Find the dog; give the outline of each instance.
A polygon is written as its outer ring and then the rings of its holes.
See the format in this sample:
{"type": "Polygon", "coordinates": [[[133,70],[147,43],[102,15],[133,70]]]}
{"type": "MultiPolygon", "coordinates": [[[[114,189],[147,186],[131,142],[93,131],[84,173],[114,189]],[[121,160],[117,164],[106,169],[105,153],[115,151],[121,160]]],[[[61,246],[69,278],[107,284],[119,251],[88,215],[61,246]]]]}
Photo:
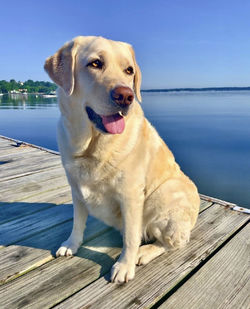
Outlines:
{"type": "Polygon", "coordinates": [[[121,232],[123,237],[123,247],[120,257],[111,269],[111,282],[124,283],[134,278],[136,265],[144,265],[166,251],[182,247],[189,241],[191,231],[197,219],[200,203],[200,199],[196,186],[181,170],[173,155],[155,129],[144,116],[140,103],[141,99],[140,89],[141,81],[141,74],[132,46],[127,43],[109,40],[102,37],[86,36],[79,36],[68,42],[53,55],[46,60],[44,67],[49,76],[58,86],[58,97],[61,116],[58,124],[57,139],[63,165],[71,188],[74,211],[73,229],[70,236],[57,251],[56,256],[69,256],[75,254],[82,243],[85,225],[88,214],[92,215],[121,232]]]}

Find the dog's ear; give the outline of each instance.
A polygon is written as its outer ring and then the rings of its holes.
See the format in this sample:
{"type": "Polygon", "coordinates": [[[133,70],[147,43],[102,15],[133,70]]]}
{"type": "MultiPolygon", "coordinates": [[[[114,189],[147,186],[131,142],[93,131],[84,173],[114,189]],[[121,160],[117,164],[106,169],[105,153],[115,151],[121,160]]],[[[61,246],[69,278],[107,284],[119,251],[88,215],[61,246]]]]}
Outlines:
{"type": "Polygon", "coordinates": [[[53,81],[64,90],[65,94],[69,96],[73,93],[75,81],[74,80],[75,57],[77,49],[77,45],[74,41],[70,41],[61,48],[52,56],[47,59],[44,66],[45,70],[53,81]]]}
{"type": "Polygon", "coordinates": [[[133,47],[130,44],[129,46],[130,50],[132,55],[135,67],[134,85],[134,90],[138,100],[140,102],[142,101],[141,96],[140,90],[141,84],[141,72],[139,67],[136,61],[135,54],[133,47]]]}

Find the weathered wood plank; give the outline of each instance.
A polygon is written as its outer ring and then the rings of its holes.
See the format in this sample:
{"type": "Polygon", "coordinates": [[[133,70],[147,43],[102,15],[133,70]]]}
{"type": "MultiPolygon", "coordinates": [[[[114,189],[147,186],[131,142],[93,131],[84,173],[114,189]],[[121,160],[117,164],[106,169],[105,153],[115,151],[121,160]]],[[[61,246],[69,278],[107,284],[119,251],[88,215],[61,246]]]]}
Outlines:
{"type": "Polygon", "coordinates": [[[85,306],[87,308],[143,308],[152,306],[156,301],[172,289],[175,285],[195,268],[232,234],[245,223],[249,218],[245,215],[241,215],[218,205],[214,205],[200,214],[197,224],[192,234],[191,241],[185,248],[164,254],[153,261],[148,265],[137,268],[136,275],[134,280],[125,285],[119,286],[112,284],[107,284],[106,278],[101,278],[80,291],[56,307],[57,308],[81,308],[85,306]]]}
{"type": "Polygon", "coordinates": [[[18,201],[35,194],[37,194],[37,192],[41,192],[50,190],[64,186],[68,185],[68,183],[64,171],[63,167],[59,166],[54,167],[56,168],[46,169],[38,173],[31,174],[5,181],[1,182],[0,189],[0,198],[1,202],[7,202],[18,201]]]}
{"type": "Polygon", "coordinates": [[[49,191],[38,194],[25,199],[25,200],[17,202],[0,202],[0,224],[11,221],[15,220],[20,217],[25,217],[26,215],[30,215],[38,211],[49,208],[56,205],[65,204],[71,204],[71,192],[68,186],[49,191]]]}
{"type": "Polygon", "coordinates": [[[114,232],[113,230],[109,230],[98,237],[88,242],[81,251],[82,256],[78,257],[58,258],[25,275],[18,278],[12,282],[7,283],[0,287],[1,298],[0,302],[3,308],[23,308],[27,307],[38,308],[47,308],[51,307],[56,299],[63,299],[65,296],[70,295],[81,288],[82,284],[87,284],[92,282],[93,278],[97,278],[106,273],[110,268],[114,262],[112,256],[120,250],[121,244],[121,238],[118,232],[114,232]],[[97,246],[101,243],[102,247],[97,246]]]}
{"type": "Polygon", "coordinates": [[[205,309],[218,308],[233,309],[238,308],[245,309],[250,308],[250,263],[249,256],[250,252],[249,248],[250,244],[250,223],[228,243],[210,260],[181,287],[165,302],[158,308],[170,308],[180,309],[184,308],[195,309],[200,308],[205,309]]]}
{"type": "Polygon", "coordinates": [[[17,144],[12,141],[5,139],[4,140],[1,136],[0,138],[0,149],[4,149],[12,147],[13,144],[17,144]]]}
{"type": "Polygon", "coordinates": [[[33,147],[28,147],[30,146],[23,145],[19,147],[15,146],[17,145],[13,143],[12,144],[3,148],[0,148],[0,161],[4,160],[6,157],[10,157],[14,155],[26,154],[27,155],[32,155],[32,153],[38,153],[39,151],[39,150],[33,147]]]}
{"type": "MultiPolygon", "coordinates": [[[[56,155],[59,155],[59,152],[57,151],[52,150],[38,145],[36,145],[26,142],[14,139],[1,135],[0,136],[1,141],[6,141],[11,143],[12,145],[16,145],[18,147],[28,147],[33,148],[50,153],[52,153],[56,155]]],[[[1,142],[0,144],[1,145],[1,142]]],[[[1,146],[0,147],[1,149],[1,146]]]]}
{"type": "MultiPolygon", "coordinates": [[[[51,251],[53,255],[61,244],[64,241],[68,238],[71,232],[72,228],[73,220],[70,220],[40,232],[39,233],[24,239],[15,244],[32,247],[51,251]]],[[[86,225],[87,223],[86,229],[84,233],[84,243],[85,243],[98,236],[110,228],[106,225],[100,221],[90,216],[89,216],[86,225]]],[[[81,254],[81,250],[77,253],[81,254]]]]}
{"type": "Polygon", "coordinates": [[[4,145],[8,142],[10,142],[8,140],[1,138],[0,139],[0,146],[3,145],[4,145]]]}
{"type": "Polygon", "coordinates": [[[25,199],[25,202],[34,204],[35,203],[43,202],[46,203],[52,203],[58,205],[68,203],[70,202],[71,204],[72,198],[71,191],[69,186],[64,186],[49,191],[41,192],[37,192],[37,194],[31,196],[25,199]]]}
{"type": "Polygon", "coordinates": [[[140,307],[151,304],[184,276],[197,266],[201,260],[210,254],[247,220],[246,215],[230,211],[219,205],[214,205],[201,213],[190,243],[186,248],[173,252],[167,253],[153,261],[147,266],[138,268],[135,280],[124,286],[117,286],[113,284],[107,284],[106,279],[102,278],[90,285],[89,284],[108,271],[121,249],[121,238],[117,239],[118,235],[114,230],[108,231],[109,235],[103,235],[92,240],[91,244],[86,245],[77,253],[82,257],[64,258],[55,260],[13,281],[2,286],[0,290],[2,304],[8,308],[25,307],[32,306],[32,308],[48,308],[73,294],[88,285],[88,286],[60,305],[66,308],[78,308],[84,305],[93,305],[93,307],[120,308],[126,308],[133,305],[140,307]]]}
{"type": "Polygon", "coordinates": [[[212,205],[213,203],[206,200],[202,200],[201,198],[200,209],[199,211],[201,211],[199,212],[203,211],[212,205]]]}
{"type": "Polygon", "coordinates": [[[55,206],[35,213],[30,215],[26,216],[1,224],[0,235],[0,245],[5,246],[16,242],[22,239],[30,236],[41,231],[51,227],[55,225],[71,219],[73,215],[72,205],[62,205],[58,206],[55,206]]]}
{"type": "Polygon", "coordinates": [[[44,151],[40,151],[34,152],[31,156],[27,156],[20,154],[11,155],[10,157],[6,157],[4,163],[0,165],[0,181],[2,181],[28,174],[31,174],[35,172],[38,172],[47,168],[53,167],[57,165],[62,165],[59,157],[44,151]]]}
{"type": "MultiPolygon", "coordinates": [[[[39,149],[35,147],[31,147],[27,145],[23,144],[18,144],[14,142],[8,141],[6,145],[5,143],[4,146],[0,144],[0,160],[5,158],[6,156],[13,157],[26,155],[32,153],[37,153],[37,154],[41,153],[41,149],[39,149]]],[[[0,136],[0,141],[2,141],[1,137],[0,136]]]]}
{"type": "MultiPolygon", "coordinates": [[[[19,276],[53,259],[53,256],[60,245],[64,241],[68,238],[72,229],[72,221],[69,221],[55,226],[40,233],[36,234],[17,243],[19,245],[13,245],[0,249],[0,283],[2,284],[19,276]]],[[[98,220],[94,219],[93,217],[89,217],[84,235],[84,243],[85,243],[111,229],[98,220]]]]}
{"type": "Polygon", "coordinates": [[[204,195],[205,194],[199,194],[201,199],[205,200],[209,202],[215,203],[225,206],[232,206],[230,207],[236,206],[236,204],[226,201],[216,198],[204,195]]]}
{"type": "MultiPolygon", "coordinates": [[[[53,258],[48,251],[34,248],[12,245],[14,246],[9,246],[0,250],[0,284],[2,284],[8,280],[12,279],[22,274],[47,262],[53,258]]],[[[1,305],[1,299],[0,302],[1,305]]]]}
{"type": "Polygon", "coordinates": [[[7,159],[6,163],[0,166],[0,168],[1,176],[0,181],[4,181],[10,179],[21,176],[26,175],[43,170],[46,168],[54,167],[55,166],[60,165],[60,161],[55,157],[47,157],[47,155],[43,155],[39,154],[41,155],[33,156],[30,158],[15,158],[15,160],[10,159],[10,160],[7,159]]]}

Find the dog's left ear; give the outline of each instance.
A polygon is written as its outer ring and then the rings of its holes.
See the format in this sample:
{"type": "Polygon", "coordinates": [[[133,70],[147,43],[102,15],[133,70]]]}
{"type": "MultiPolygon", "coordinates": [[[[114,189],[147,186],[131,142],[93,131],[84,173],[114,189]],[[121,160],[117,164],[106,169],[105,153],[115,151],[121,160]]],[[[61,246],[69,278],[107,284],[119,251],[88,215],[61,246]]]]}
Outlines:
{"type": "Polygon", "coordinates": [[[140,102],[142,101],[141,96],[140,90],[141,84],[141,72],[139,67],[136,61],[135,54],[133,47],[130,44],[129,46],[130,50],[132,55],[135,67],[134,85],[134,90],[138,100],[140,102]]]}
{"type": "Polygon", "coordinates": [[[65,94],[69,96],[73,93],[75,84],[74,77],[75,60],[76,52],[76,45],[77,45],[74,41],[70,41],[61,48],[52,56],[47,59],[44,66],[45,70],[53,81],[64,90],[65,94]]]}

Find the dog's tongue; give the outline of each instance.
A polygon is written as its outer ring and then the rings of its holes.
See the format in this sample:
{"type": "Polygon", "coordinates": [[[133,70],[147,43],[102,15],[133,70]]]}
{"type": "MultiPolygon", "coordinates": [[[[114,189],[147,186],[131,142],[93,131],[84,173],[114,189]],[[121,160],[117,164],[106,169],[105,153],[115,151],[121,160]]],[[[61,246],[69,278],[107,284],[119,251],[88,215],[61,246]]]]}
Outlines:
{"type": "Polygon", "coordinates": [[[101,115],[102,121],[105,128],[109,133],[114,134],[119,134],[123,132],[125,127],[125,123],[124,119],[121,115],[117,113],[117,114],[106,116],[101,115]]]}

